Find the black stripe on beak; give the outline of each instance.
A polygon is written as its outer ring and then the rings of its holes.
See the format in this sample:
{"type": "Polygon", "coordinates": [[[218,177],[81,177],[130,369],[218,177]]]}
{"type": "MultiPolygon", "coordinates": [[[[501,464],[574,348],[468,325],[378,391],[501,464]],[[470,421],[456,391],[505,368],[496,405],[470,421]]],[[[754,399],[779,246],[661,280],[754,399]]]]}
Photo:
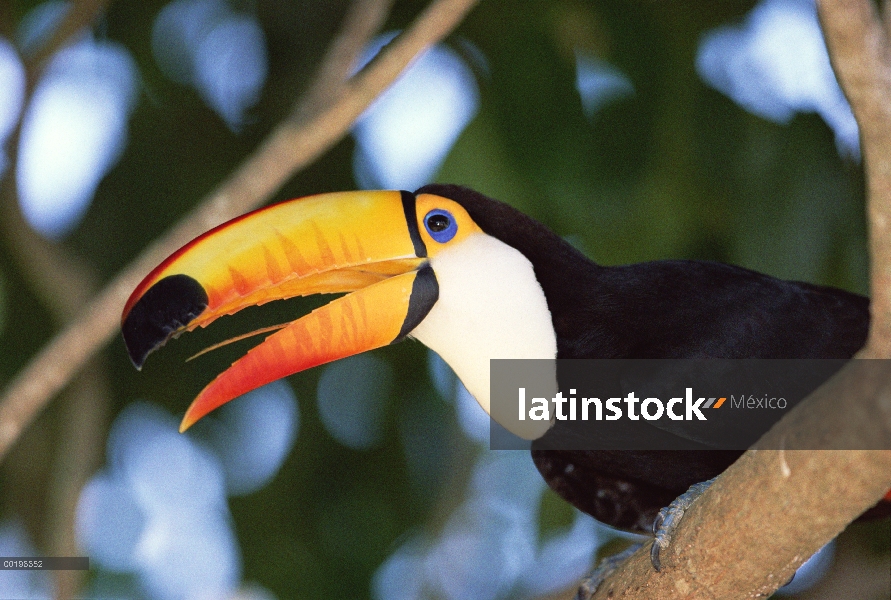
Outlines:
{"type": "Polygon", "coordinates": [[[418,227],[418,220],[416,212],[416,198],[414,194],[403,190],[401,194],[405,217],[416,256],[420,258],[427,257],[426,247],[421,237],[418,227]]]}
{"type": "Polygon", "coordinates": [[[399,333],[392,343],[401,341],[425,318],[438,299],[438,283],[433,270],[429,264],[424,264],[418,271],[412,287],[407,314],[399,333]]]}

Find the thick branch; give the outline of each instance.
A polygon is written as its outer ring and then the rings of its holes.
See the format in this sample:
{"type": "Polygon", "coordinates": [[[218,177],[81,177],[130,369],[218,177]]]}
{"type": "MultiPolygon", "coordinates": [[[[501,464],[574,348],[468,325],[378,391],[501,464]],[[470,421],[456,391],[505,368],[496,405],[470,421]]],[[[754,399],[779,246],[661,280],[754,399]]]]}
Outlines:
{"type": "MultiPolygon", "coordinates": [[[[730,467],[687,513],[671,545],[664,571],[657,574],[650,565],[648,547],[634,556],[599,588],[594,598],[730,598],[767,596],[786,582],[795,569],[891,489],[891,381],[884,361],[861,360],[850,365],[780,421],[756,446],[730,467]],[[819,447],[838,450],[776,450],[819,447]]],[[[872,358],[891,358],[891,55],[885,26],[869,0],[820,0],[818,5],[834,68],[859,124],[866,168],[871,262],[872,320],[869,341],[860,356],[872,358]]]]}
{"type": "Polygon", "coordinates": [[[372,101],[393,82],[418,54],[447,35],[479,0],[436,0],[368,66],[348,81],[336,95],[322,106],[296,110],[267,139],[256,152],[213,193],[169,232],[148,248],[108,284],[72,323],[37,354],[13,380],[0,399],[0,457],[2,457],[24,428],[45,405],[95,353],[117,333],[121,310],[129,294],[154,265],[190,239],[212,227],[257,206],[269,198],[287,178],[317,158],[346,134],[355,120],[372,101]]]}
{"type": "Polygon", "coordinates": [[[689,509],[669,549],[662,573],[655,572],[650,564],[648,546],[631,558],[621,570],[601,585],[594,598],[637,599],[766,597],[787,581],[796,568],[877,501],[891,486],[891,450],[850,450],[854,448],[890,448],[891,435],[891,388],[885,362],[863,360],[851,364],[778,423],[758,444],[717,479],[716,483],[689,509]],[[828,447],[840,450],[776,450],[790,447],[828,447]]]}

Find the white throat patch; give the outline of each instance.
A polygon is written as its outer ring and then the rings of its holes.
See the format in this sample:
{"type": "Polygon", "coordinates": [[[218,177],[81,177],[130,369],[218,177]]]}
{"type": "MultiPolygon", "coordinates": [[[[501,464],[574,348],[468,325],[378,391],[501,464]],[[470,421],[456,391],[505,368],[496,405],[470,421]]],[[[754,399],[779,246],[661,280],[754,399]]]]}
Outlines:
{"type": "MultiPolygon", "coordinates": [[[[462,243],[437,254],[430,262],[439,284],[439,298],[426,317],[410,334],[443,357],[486,412],[490,413],[490,359],[555,359],[557,350],[555,333],[544,293],[535,276],[532,265],[521,252],[489,235],[479,233],[468,236],[462,243]]],[[[528,438],[544,434],[544,430],[538,432],[513,432],[528,438]]],[[[546,429],[550,423],[538,423],[546,429]]]]}

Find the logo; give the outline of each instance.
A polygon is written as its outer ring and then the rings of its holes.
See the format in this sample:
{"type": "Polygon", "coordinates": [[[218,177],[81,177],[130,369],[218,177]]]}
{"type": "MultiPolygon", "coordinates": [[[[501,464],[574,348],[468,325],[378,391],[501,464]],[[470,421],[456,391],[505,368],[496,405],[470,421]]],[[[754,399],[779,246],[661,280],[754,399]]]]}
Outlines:
{"type": "Polygon", "coordinates": [[[687,386],[684,397],[671,397],[667,402],[655,397],[640,398],[633,392],[628,393],[624,398],[614,397],[604,400],[596,397],[575,398],[577,389],[569,389],[570,397],[564,397],[561,391],[549,400],[537,396],[526,401],[526,388],[520,387],[518,391],[518,419],[523,422],[527,419],[539,421],[573,421],[580,420],[613,421],[625,418],[634,421],[644,419],[652,422],[664,418],[676,421],[708,420],[702,410],[722,408],[728,397],[700,397],[695,400],[692,388],[687,386]]]}
{"type": "MultiPolygon", "coordinates": [[[[535,440],[536,450],[634,450],[641,451],[718,449],[725,450],[744,450],[760,439],[774,424],[834,374],[849,362],[831,359],[575,359],[550,360],[517,359],[491,361],[490,412],[492,419],[491,448],[505,449],[523,447],[523,440],[535,440]]],[[[859,361],[849,367],[884,374],[891,362],[859,361]]],[[[807,447],[826,447],[823,441],[807,447]]]]}

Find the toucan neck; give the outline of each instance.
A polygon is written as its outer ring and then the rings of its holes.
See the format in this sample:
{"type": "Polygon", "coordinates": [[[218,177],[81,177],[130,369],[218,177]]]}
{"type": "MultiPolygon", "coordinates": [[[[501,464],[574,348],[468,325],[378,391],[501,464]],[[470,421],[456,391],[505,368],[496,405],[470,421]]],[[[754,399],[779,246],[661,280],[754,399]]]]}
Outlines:
{"type": "Polygon", "coordinates": [[[472,190],[458,186],[436,184],[423,187],[415,193],[434,193],[453,199],[461,204],[484,232],[521,252],[530,262],[547,301],[558,343],[558,358],[572,358],[590,355],[592,335],[601,348],[603,357],[616,357],[624,354],[614,313],[620,308],[610,298],[612,289],[621,283],[612,276],[614,269],[598,265],[587,258],[577,249],[545,226],[510,206],[492,199],[472,190]]]}

